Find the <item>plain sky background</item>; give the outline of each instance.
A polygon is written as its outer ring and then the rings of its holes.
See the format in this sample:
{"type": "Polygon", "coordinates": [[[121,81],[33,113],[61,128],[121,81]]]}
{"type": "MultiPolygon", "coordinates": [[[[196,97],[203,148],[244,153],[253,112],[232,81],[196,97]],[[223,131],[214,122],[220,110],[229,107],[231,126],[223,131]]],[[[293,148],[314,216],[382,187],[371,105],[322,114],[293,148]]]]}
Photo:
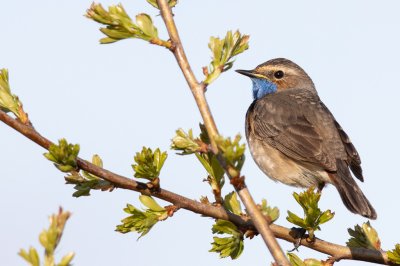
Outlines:
{"type": "MultiPolygon", "coordinates": [[[[163,188],[193,199],[212,195],[208,184],[201,181],[207,174],[194,156],[179,157],[169,147],[176,128],[193,129],[198,136],[201,117],[191,93],[172,54],[167,49],[134,39],[121,41],[110,45],[100,45],[98,40],[104,36],[99,30],[100,25],[82,16],[92,1],[3,1],[0,11],[0,67],[9,69],[11,90],[19,96],[35,128],[44,136],[55,143],[60,137],[81,145],[80,157],[90,160],[93,154],[101,155],[106,169],[133,179],[133,155],[145,146],[167,151],[169,156],[161,173],[161,184],[163,188]]],[[[350,137],[361,155],[365,181],[360,187],[378,212],[378,219],[370,223],[378,232],[384,250],[393,249],[395,244],[400,242],[399,213],[399,145],[400,33],[399,1],[186,1],[182,0],[173,10],[176,22],[187,56],[198,80],[203,80],[202,67],[209,64],[211,53],[207,46],[210,36],[224,37],[227,31],[239,29],[244,34],[250,34],[250,49],[238,57],[232,69],[251,69],[272,58],[285,57],[297,63],[311,76],[322,99],[350,137]]],[[[48,228],[48,215],[57,212],[59,206],[73,213],[67,224],[57,252],[57,259],[71,251],[76,251],[73,265],[269,265],[272,259],[260,237],[245,241],[244,252],[238,260],[219,259],[218,254],[208,252],[213,241],[211,230],[212,220],[182,209],[167,221],[158,223],[149,234],[137,241],[137,233],[121,234],[113,231],[127,215],[123,210],[127,203],[141,207],[137,193],[120,189],[109,192],[93,191],[90,197],[72,198],[73,186],[64,184],[63,174],[42,156],[45,150],[0,122],[0,172],[2,188],[0,195],[0,265],[28,265],[17,254],[20,248],[27,250],[32,245],[44,254],[37,237],[43,228],[48,228]]],[[[250,80],[230,69],[209,86],[206,95],[219,130],[225,136],[244,135],[245,112],[252,101],[250,80]]],[[[302,217],[302,210],[290,194],[301,190],[271,181],[257,168],[247,149],[243,175],[255,200],[267,199],[269,205],[279,207],[282,214],[276,224],[293,227],[286,219],[288,209],[302,217]]],[[[336,212],[335,218],[322,226],[316,237],[344,246],[349,237],[347,229],[368,220],[347,211],[334,187],[324,189],[320,205],[322,210],[330,209],[336,212]]],[[[121,1],[131,18],[140,13],[147,13],[152,17],[162,39],[168,39],[166,30],[157,10],[143,0],[121,1]]],[[[328,259],[325,255],[300,246],[298,257],[303,258],[328,259]]],[[[343,261],[337,265],[363,265],[363,262],[343,261]]],[[[291,250],[292,244],[279,240],[283,250],[291,250]]],[[[107,0],[100,2],[106,7],[120,2],[107,0]]],[[[233,189],[228,183],[223,190],[224,195],[233,189]]],[[[157,200],[163,207],[170,203],[157,200]]]]}

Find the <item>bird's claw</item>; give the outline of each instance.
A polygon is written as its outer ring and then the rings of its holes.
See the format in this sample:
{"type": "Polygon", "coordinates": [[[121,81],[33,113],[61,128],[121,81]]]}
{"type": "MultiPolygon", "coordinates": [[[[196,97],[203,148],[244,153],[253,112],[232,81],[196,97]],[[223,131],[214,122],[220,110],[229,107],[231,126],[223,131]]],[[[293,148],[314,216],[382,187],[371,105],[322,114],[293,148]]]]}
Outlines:
{"type": "Polygon", "coordinates": [[[302,228],[291,228],[297,230],[298,232],[298,237],[296,243],[294,243],[294,248],[291,250],[287,252],[293,252],[294,250],[298,251],[299,246],[300,248],[301,242],[301,241],[307,230],[306,230],[302,228]]]}

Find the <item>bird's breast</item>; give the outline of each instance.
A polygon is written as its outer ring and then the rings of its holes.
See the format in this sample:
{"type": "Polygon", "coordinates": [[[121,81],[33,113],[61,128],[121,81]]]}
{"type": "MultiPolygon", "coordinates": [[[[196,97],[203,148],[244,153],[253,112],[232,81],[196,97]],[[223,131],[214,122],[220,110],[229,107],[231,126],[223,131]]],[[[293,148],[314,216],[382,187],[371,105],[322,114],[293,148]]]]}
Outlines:
{"type": "Polygon", "coordinates": [[[325,170],[314,166],[305,164],[294,160],[288,157],[270,145],[258,139],[251,133],[247,135],[247,139],[251,155],[259,168],[271,179],[275,181],[278,181],[290,186],[307,188],[311,186],[318,187],[322,183],[331,183],[331,181],[325,170]]]}

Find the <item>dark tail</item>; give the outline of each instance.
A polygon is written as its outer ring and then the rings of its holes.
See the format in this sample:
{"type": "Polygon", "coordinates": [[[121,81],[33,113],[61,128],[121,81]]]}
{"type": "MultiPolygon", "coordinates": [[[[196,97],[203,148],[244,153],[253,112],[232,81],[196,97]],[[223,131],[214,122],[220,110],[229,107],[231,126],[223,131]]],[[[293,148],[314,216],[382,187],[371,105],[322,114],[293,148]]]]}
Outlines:
{"type": "Polygon", "coordinates": [[[353,213],[361,215],[367,218],[375,220],[377,217],[377,213],[368,200],[364,195],[359,187],[355,181],[352,177],[348,168],[344,161],[338,160],[337,165],[337,172],[329,175],[333,178],[334,184],[338,191],[344,204],[347,208],[347,209],[353,213]]]}

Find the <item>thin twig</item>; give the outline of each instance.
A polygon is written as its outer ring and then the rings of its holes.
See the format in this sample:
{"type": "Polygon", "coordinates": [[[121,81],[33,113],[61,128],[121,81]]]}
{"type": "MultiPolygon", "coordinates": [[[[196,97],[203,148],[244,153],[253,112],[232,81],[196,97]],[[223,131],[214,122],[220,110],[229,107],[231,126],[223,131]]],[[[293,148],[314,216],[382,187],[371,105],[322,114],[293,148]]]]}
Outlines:
{"type": "MultiPolygon", "coordinates": [[[[214,136],[219,134],[212,115],[205,97],[203,86],[197,81],[192,71],[185,54],[174,22],[171,10],[166,0],[156,0],[161,11],[161,15],[165,23],[172,43],[176,47],[172,51],[175,56],[178,63],[194,96],[199,109],[203,118],[205,126],[210,137],[212,148],[217,151],[216,142],[215,144],[214,136]]],[[[270,229],[267,221],[258,209],[247,188],[244,186],[240,188],[234,188],[237,190],[238,194],[253,220],[255,225],[275,260],[277,262],[283,265],[291,266],[287,258],[270,229]]]]}
{"type": "MultiPolygon", "coordinates": [[[[201,203],[187,198],[166,190],[162,189],[157,193],[149,189],[146,184],[118,175],[82,159],[78,158],[77,160],[79,168],[113,183],[116,187],[131,190],[162,199],[171,203],[176,207],[181,208],[217,219],[230,221],[236,225],[251,230],[256,230],[252,220],[245,217],[243,217],[227,212],[222,208],[201,203]]],[[[305,235],[301,241],[301,245],[328,255],[332,256],[337,260],[343,259],[354,260],[376,263],[386,265],[395,265],[388,259],[387,252],[358,248],[351,248],[334,244],[318,239],[312,243],[306,242],[307,235],[305,235]]],[[[0,110],[0,120],[23,135],[47,150],[52,144],[52,142],[43,137],[31,126],[24,125],[0,110]]],[[[290,229],[277,225],[273,224],[270,227],[275,237],[294,243],[298,240],[296,233],[290,229]]]]}

